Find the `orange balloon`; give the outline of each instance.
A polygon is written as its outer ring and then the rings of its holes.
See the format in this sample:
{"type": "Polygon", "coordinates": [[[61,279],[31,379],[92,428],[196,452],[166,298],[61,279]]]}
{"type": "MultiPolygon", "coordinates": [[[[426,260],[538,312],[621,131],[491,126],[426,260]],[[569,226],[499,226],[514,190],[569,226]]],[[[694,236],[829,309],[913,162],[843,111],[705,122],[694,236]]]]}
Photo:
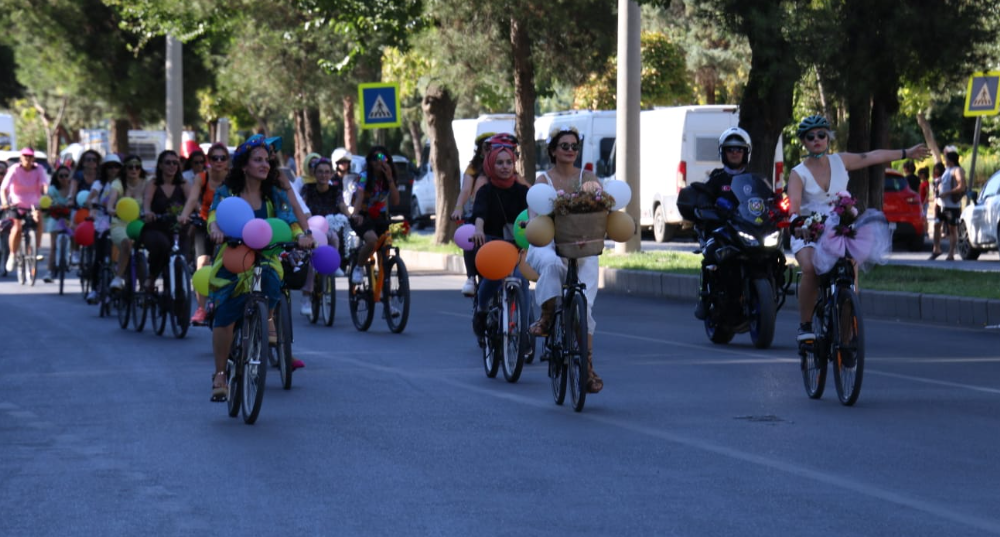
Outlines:
{"type": "Polygon", "coordinates": [[[255,259],[255,252],[245,245],[238,245],[240,246],[227,248],[223,254],[223,266],[232,273],[237,274],[250,270],[253,267],[255,259]]]}
{"type": "Polygon", "coordinates": [[[482,277],[491,280],[500,280],[511,274],[518,262],[518,249],[513,245],[503,240],[495,240],[486,243],[479,250],[476,256],[475,264],[478,271],[482,277]]]}
{"type": "Polygon", "coordinates": [[[89,209],[83,208],[78,209],[74,215],[74,223],[78,225],[89,217],[89,209]]]}
{"type": "Polygon", "coordinates": [[[519,258],[519,267],[522,275],[529,281],[537,282],[539,276],[536,270],[528,264],[526,258],[527,254],[527,250],[521,250],[519,258]]]}

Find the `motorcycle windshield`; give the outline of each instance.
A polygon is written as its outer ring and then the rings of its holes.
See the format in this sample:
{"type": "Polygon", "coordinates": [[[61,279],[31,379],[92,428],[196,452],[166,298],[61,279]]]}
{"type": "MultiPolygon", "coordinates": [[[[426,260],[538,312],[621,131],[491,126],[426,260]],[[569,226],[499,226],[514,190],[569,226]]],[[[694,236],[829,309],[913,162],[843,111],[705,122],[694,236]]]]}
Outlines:
{"type": "Polygon", "coordinates": [[[731,185],[732,192],[740,202],[736,212],[737,218],[744,223],[754,226],[760,227],[768,225],[774,221],[772,202],[775,195],[761,175],[750,174],[741,174],[733,177],[731,185]]]}

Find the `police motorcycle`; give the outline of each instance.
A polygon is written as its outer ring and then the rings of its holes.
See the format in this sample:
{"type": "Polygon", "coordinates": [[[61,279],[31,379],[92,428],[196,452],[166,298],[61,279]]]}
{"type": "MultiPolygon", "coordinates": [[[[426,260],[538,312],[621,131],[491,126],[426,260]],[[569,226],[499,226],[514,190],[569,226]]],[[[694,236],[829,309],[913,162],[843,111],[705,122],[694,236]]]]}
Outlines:
{"type": "Polygon", "coordinates": [[[702,274],[701,298],[707,299],[707,310],[704,321],[707,336],[715,344],[726,344],[738,333],[749,332],[754,346],[761,349],[768,348],[773,341],[777,311],[783,306],[791,281],[781,244],[782,228],[787,226],[787,204],[777,198],[762,176],[747,173],[733,176],[731,190],[739,203],[734,207],[730,199],[721,197],[712,205],[712,195],[702,183],[696,183],[686,187],[678,194],[678,208],[684,218],[698,223],[695,227],[700,245],[699,252],[705,256],[702,274]]]}

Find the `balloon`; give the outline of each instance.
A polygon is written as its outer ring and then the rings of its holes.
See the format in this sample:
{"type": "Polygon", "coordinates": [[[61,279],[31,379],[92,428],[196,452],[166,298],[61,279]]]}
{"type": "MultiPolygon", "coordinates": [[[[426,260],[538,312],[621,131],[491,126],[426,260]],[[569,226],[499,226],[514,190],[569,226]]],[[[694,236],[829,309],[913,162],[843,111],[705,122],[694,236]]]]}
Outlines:
{"type": "Polygon", "coordinates": [[[336,249],[330,246],[320,246],[313,251],[311,260],[314,268],[319,274],[325,275],[334,274],[339,267],[341,262],[340,256],[336,249]]]}
{"type": "Polygon", "coordinates": [[[293,238],[291,228],[285,221],[278,218],[269,218],[266,220],[272,229],[271,243],[287,242],[291,242],[293,238]]]}
{"type": "Polygon", "coordinates": [[[476,267],[481,277],[491,280],[500,280],[511,274],[518,262],[518,249],[507,241],[495,240],[486,243],[478,250],[475,261],[476,267]]]}
{"type": "Polygon", "coordinates": [[[140,211],[138,203],[135,199],[127,197],[122,197],[116,204],[116,213],[119,219],[127,223],[134,221],[139,218],[140,211]]]}
{"type": "Polygon", "coordinates": [[[312,236],[317,247],[323,246],[327,246],[329,243],[329,239],[325,233],[320,233],[314,230],[312,236]]]}
{"type": "Polygon", "coordinates": [[[475,232],[475,226],[472,224],[464,224],[456,229],[454,236],[454,243],[466,251],[472,251],[476,245],[472,241],[472,236],[475,232]]]}
{"type": "Polygon", "coordinates": [[[127,237],[133,240],[138,240],[140,236],[145,223],[141,220],[135,220],[127,224],[126,231],[127,237]]]}
{"type": "Polygon", "coordinates": [[[530,244],[537,247],[542,247],[547,245],[554,239],[555,229],[553,220],[547,216],[537,216],[529,221],[525,232],[526,237],[530,244]]]}
{"type": "Polygon", "coordinates": [[[225,236],[236,238],[242,236],[243,227],[250,221],[254,219],[254,212],[248,202],[236,196],[232,196],[222,200],[216,209],[216,222],[221,229],[225,236]]]}
{"type": "Polygon", "coordinates": [[[632,192],[630,187],[625,181],[617,180],[610,180],[605,183],[604,187],[604,191],[611,195],[615,199],[615,204],[611,211],[617,211],[625,207],[631,199],[632,192]]]}
{"type": "Polygon", "coordinates": [[[266,247],[271,241],[273,230],[266,220],[258,218],[254,218],[244,225],[241,235],[245,244],[250,248],[255,249],[260,249],[266,247]]]}
{"type": "Polygon", "coordinates": [[[192,277],[192,286],[199,295],[208,296],[210,289],[209,285],[212,266],[206,266],[197,270],[192,277]]]}
{"type": "Polygon", "coordinates": [[[39,209],[47,209],[52,206],[52,201],[51,197],[47,195],[43,195],[39,201],[39,209]]]}
{"type": "Polygon", "coordinates": [[[223,254],[223,266],[232,273],[237,274],[250,270],[253,266],[255,259],[255,252],[245,245],[239,245],[239,246],[227,248],[223,254]]]}
{"type": "Polygon", "coordinates": [[[530,209],[539,215],[549,215],[553,210],[553,203],[557,195],[555,189],[550,185],[543,183],[537,183],[528,190],[527,197],[527,202],[530,209]]]}
{"type": "Polygon", "coordinates": [[[85,208],[77,210],[74,215],[74,223],[78,225],[85,221],[89,216],[89,210],[85,208]]]}
{"type": "Polygon", "coordinates": [[[610,239],[616,242],[627,242],[636,232],[635,223],[633,218],[625,212],[615,211],[608,214],[607,227],[607,234],[610,239]]]}
{"type": "Polygon", "coordinates": [[[90,246],[94,243],[95,237],[95,231],[93,222],[88,221],[84,221],[77,226],[74,232],[74,239],[77,244],[81,246],[90,246]]]}
{"type": "Polygon", "coordinates": [[[523,249],[528,249],[529,243],[525,235],[525,229],[529,219],[528,210],[524,210],[516,218],[513,225],[513,233],[515,242],[517,246],[523,249]]]}
{"type": "Polygon", "coordinates": [[[521,273],[524,277],[530,281],[537,281],[539,276],[536,270],[528,264],[526,259],[527,255],[527,251],[523,250],[520,254],[519,258],[520,260],[518,265],[521,273]]]}
{"type": "Polygon", "coordinates": [[[326,234],[329,228],[329,224],[325,216],[315,215],[308,218],[308,225],[311,230],[313,230],[314,235],[317,234],[326,234]]]}
{"type": "Polygon", "coordinates": [[[89,198],[90,192],[89,190],[79,191],[76,197],[76,201],[78,206],[82,206],[86,203],[88,198],[89,198]]]}

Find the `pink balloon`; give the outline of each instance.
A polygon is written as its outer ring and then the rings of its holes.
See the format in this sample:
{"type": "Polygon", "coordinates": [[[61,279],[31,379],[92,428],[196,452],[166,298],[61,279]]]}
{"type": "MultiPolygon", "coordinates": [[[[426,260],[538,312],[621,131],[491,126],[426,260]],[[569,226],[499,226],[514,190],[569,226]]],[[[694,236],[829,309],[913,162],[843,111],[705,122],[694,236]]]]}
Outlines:
{"type": "Polygon", "coordinates": [[[320,233],[313,229],[312,239],[313,237],[316,247],[327,246],[329,243],[328,236],[324,233],[320,233]]]}
{"type": "Polygon", "coordinates": [[[266,220],[259,218],[254,218],[245,224],[243,228],[242,235],[244,243],[250,248],[255,249],[261,249],[265,247],[270,243],[273,232],[270,225],[266,220]]]}
{"type": "Polygon", "coordinates": [[[324,235],[328,232],[329,226],[327,219],[323,216],[319,215],[313,215],[308,220],[308,224],[309,228],[313,230],[314,234],[324,234],[324,235]]]}
{"type": "Polygon", "coordinates": [[[475,232],[475,226],[472,224],[464,224],[456,229],[454,236],[454,243],[464,250],[469,251],[473,250],[475,246],[472,240],[472,237],[475,232]]]}

